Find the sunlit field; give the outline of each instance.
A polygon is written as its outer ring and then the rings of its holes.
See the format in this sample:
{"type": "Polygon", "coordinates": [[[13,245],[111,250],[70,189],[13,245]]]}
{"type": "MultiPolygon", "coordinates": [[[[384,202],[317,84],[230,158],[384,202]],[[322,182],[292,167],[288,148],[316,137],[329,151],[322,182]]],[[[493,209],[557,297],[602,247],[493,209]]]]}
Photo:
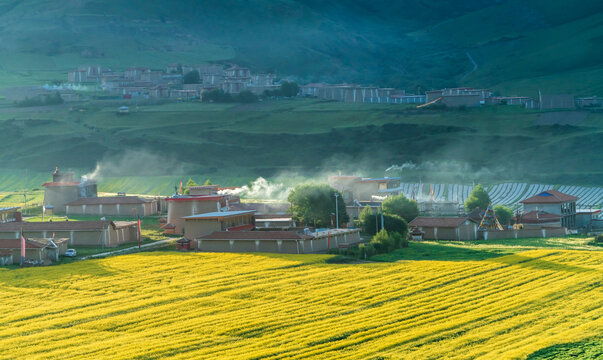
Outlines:
{"type": "Polygon", "coordinates": [[[329,263],[330,255],[287,256],[283,255],[217,254],[156,252],[85,261],[53,267],[0,271],[2,298],[0,309],[0,358],[26,358],[157,359],[171,357],[178,359],[202,358],[257,359],[297,358],[402,359],[478,358],[491,359],[523,358],[538,351],[555,345],[582,342],[599,346],[603,319],[603,253],[595,251],[549,250],[530,251],[478,261],[407,261],[392,263],[342,264],[329,263]]]}

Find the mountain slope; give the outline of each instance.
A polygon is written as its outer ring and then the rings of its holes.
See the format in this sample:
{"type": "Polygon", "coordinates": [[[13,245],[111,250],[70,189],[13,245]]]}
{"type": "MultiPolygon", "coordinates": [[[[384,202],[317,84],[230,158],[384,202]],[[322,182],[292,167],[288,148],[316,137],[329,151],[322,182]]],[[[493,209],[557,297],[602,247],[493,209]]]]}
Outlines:
{"type": "Polygon", "coordinates": [[[65,71],[80,64],[98,64],[119,68],[135,65],[147,65],[159,69],[172,62],[196,63],[212,61],[241,63],[256,70],[296,76],[302,81],[358,82],[403,87],[410,90],[459,85],[488,86],[504,92],[535,94],[535,83],[549,91],[570,91],[586,95],[602,91],[601,82],[603,26],[601,20],[603,3],[591,0],[582,1],[579,6],[565,2],[536,0],[526,3],[518,0],[494,1],[488,0],[438,1],[384,1],[355,0],[326,2],[315,0],[256,0],[204,1],[182,0],[170,2],[155,0],[142,1],[92,0],[56,2],[48,0],[12,1],[0,1],[0,86],[31,84],[65,79],[65,71]],[[584,82],[572,81],[572,73],[586,74],[584,82]],[[467,76],[473,67],[466,53],[477,61],[478,69],[467,76]]]}

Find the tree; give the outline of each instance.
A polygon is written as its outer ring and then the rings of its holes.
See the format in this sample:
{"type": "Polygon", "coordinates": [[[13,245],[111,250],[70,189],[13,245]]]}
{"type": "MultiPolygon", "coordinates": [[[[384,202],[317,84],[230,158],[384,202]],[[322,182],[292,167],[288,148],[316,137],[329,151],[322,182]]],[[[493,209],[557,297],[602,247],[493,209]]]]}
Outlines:
{"type": "Polygon", "coordinates": [[[325,184],[298,184],[289,194],[288,200],[291,204],[292,215],[295,219],[309,225],[314,225],[320,227],[326,227],[331,225],[332,214],[336,214],[335,197],[335,193],[340,194],[337,198],[339,221],[339,225],[349,222],[349,217],[347,213],[343,196],[336,190],[325,184]]]}
{"type": "Polygon", "coordinates": [[[187,195],[190,194],[190,190],[189,187],[195,186],[199,185],[191,178],[189,178],[185,185],[185,189],[183,192],[183,194],[187,195]]]}
{"type": "Polygon", "coordinates": [[[204,184],[204,186],[213,185],[210,179],[209,178],[204,182],[203,186],[204,184]]]}
{"type": "Polygon", "coordinates": [[[242,103],[251,103],[258,102],[259,99],[257,95],[248,90],[245,90],[240,92],[237,98],[238,101],[242,103]]]}
{"type": "Polygon", "coordinates": [[[374,235],[370,242],[371,245],[373,245],[377,252],[388,252],[393,249],[393,245],[391,242],[389,232],[385,229],[381,229],[378,233],[374,235]]]}
{"type": "Polygon", "coordinates": [[[514,215],[513,210],[510,208],[499,204],[494,207],[494,211],[496,216],[498,219],[500,224],[504,227],[509,224],[514,215]]]}
{"type": "Polygon", "coordinates": [[[229,93],[225,93],[222,89],[216,89],[208,91],[207,91],[203,93],[202,97],[202,101],[205,102],[228,103],[233,101],[233,97],[229,93]]]}
{"type": "Polygon", "coordinates": [[[287,97],[294,97],[298,95],[299,91],[299,87],[297,83],[293,82],[282,81],[280,88],[280,92],[282,96],[287,97]]]}
{"type": "Polygon", "coordinates": [[[184,75],[182,79],[184,85],[185,84],[196,84],[200,83],[200,75],[198,71],[196,70],[192,70],[184,75]]]}
{"type": "Polygon", "coordinates": [[[394,196],[387,199],[382,204],[384,213],[398,216],[409,222],[416,218],[419,214],[419,210],[417,202],[413,200],[407,199],[403,194],[399,194],[401,195],[394,196]]]}
{"type": "Polygon", "coordinates": [[[470,195],[466,200],[464,204],[467,211],[473,211],[476,207],[480,209],[486,209],[490,203],[490,199],[488,194],[485,190],[481,184],[475,186],[470,195]]]}
{"type": "MultiPolygon", "coordinates": [[[[408,233],[408,225],[406,221],[400,217],[395,215],[387,214],[383,214],[383,220],[384,226],[387,231],[400,233],[404,237],[406,237],[408,233]]],[[[381,214],[379,213],[376,215],[368,216],[363,220],[361,221],[363,232],[372,235],[376,234],[377,228],[382,231],[381,224],[381,214]]]]}

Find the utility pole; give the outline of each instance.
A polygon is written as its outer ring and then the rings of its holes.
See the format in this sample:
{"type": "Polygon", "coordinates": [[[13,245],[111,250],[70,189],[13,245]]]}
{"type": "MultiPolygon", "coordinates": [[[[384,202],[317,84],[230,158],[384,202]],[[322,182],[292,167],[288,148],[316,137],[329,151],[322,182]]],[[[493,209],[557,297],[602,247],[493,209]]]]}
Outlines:
{"type": "Polygon", "coordinates": [[[25,190],[23,194],[24,196],[24,214],[27,214],[27,191],[25,190]]]}
{"type": "Polygon", "coordinates": [[[340,228],[339,227],[338,210],[338,196],[339,196],[338,192],[335,192],[334,196],[335,196],[336,214],[336,229],[340,228]]]}
{"type": "Polygon", "coordinates": [[[381,227],[383,231],[384,228],[384,217],[383,215],[382,202],[380,206],[381,212],[381,227]]]}

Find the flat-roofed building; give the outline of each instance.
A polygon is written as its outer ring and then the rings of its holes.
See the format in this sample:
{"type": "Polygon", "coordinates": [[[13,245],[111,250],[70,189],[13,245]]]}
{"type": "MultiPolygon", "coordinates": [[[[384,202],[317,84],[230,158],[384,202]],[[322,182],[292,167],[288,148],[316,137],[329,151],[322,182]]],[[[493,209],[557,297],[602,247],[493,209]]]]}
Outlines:
{"type": "Polygon", "coordinates": [[[21,214],[19,211],[20,207],[6,207],[4,208],[0,208],[0,223],[4,223],[17,221],[21,221],[22,217],[21,218],[21,214]]]}
{"type": "Polygon", "coordinates": [[[285,253],[298,254],[327,252],[329,249],[349,246],[360,242],[359,229],[329,229],[329,230],[313,233],[307,233],[292,231],[246,231],[242,232],[222,231],[217,231],[200,237],[191,242],[192,246],[201,251],[214,252],[254,252],[285,253]]]}
{"type": "Polygon", "coordinates": [[[157,203],[156,199],[148,199],[135,196],[112,196],[108,197],[96,197],[80,198],[65,205],[65,215],[90,215],[113,216],[149,216],[158,212],[157,203]]]}
{"type": "Polygon", "coordinates": [[[100,220],[98,221],[62,221],[40,222],[15,222],[0,224],[0,238],[11,239],[9,238],[19,239],[22,231],[26,238],[67,238],[69,245],[103,247],[101,246],[112,247],[125,243],[138,241],[138,227],[136,221],[112,221],[100,220]]]}
{"type": "MultiPolygon", "coordinates": [[[[210,195],[176,195],[166,198],[167,209],[167,223],[164,227],[169,233],[180,234],[184,234],[184,217],[194,215],[213,212],[227,211],[231,198],[229,195],[212,194],[210,195]]],[[[239,201],[232,199],[236,202],[239,201]]]]}
{"type": "Polygon", "coordinates": [[[222,211],[193,215],[184,217],[184,237],[188,239],[192,240],[216,231],[248,231],[255,228],[254,214],[255,210],[248,210],[244,211],[222,211]]]}

